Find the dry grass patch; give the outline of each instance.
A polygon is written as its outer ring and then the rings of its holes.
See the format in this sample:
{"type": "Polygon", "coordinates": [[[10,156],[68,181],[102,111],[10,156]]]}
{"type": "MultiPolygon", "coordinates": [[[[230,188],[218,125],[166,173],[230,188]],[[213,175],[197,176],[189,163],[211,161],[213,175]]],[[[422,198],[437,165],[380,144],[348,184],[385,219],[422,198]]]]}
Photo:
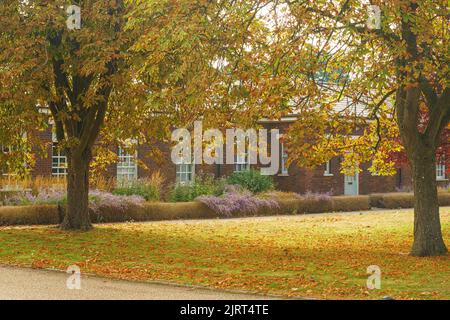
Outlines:
{"type": "MultiPolygon", "coordinates": [[[[282,294],[288,296],[304,296],[346,299],[350,298],[375,299],[388,295],[398,299],[450,299],[450,257],[419,258],[407,256],[412,240],[413,215],[411,210],[400,210],[345,214],[324,214],[308,216],[292,216],[218,220],[109,224],[99,225],[91,232],[64,232],[52,227],[10,227],[0,228],[0,263],[38,268],[58,268],[64,270],[70,265],[78,264],[82,271],[109,277],[136,280],[162,280],[185,284],[195,284],[218,288],[242,289],[256,292],[282,294]],[[366,290],[367,267],[374,264],[380,266],[382,273],[382,290],[366,290]]],[[[450,247],[450,208],[440,208],[445,241],[450,247]]]]}

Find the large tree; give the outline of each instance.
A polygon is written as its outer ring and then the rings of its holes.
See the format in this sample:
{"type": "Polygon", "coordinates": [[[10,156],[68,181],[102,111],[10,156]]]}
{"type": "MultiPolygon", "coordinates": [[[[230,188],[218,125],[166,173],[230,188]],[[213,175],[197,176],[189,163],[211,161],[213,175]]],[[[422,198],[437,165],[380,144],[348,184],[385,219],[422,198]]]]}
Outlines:
{"type": "Polygon", "coordinates": [[[127,35],[123,30],[126,20],[126,8],[123,1],[77,1],[73,2],[63,1],[50,2],[44,1],[3,1],[1,8],[1,23],[2,29],[0,59],[3,71],[2,75],[4,95],[16,105],[27,105],[32,113],[34,108],[48,108],[53,118],[57,138],[60,145],[66,152],[68,161],[67,194],[67,208],[62,228],[88,230],[91,226],[88,213],[89,165],[92,158],[92,151],[105,117],[111,95],[122,76],[122,69],[126,59],[127,35]],[[77,25],[75,21],[66,22],[69,18],[66,9],[72,15],[75,11],[67,9],[72,3],[81,6],[81,25],[77,25]]]}
{"type": "Polygon", "coordinates": [[[412,169],[415,195],[414,226],[414,241],[410,254],[418,256],[446,255],[447,250],[442,237],[437,194],[436,173],[436,153],[441,141],[443,132],[450,122],[450,85],[449,81],[450,51],[449,9],[447,1],[416,0],[376,1],[345,0],[339,1],[294,1],[281,1],[278,7],[280,14],[276,35],[280,42],[279,64],[285,67],[278,70],[291,79],[292,87],[288,93],[298,92],[298,102],[292,110],[299,113],[299,120],[291,129],[291,156],[304,164],[319,164],[339,154],[344,158],[342,171],[354,170],[357,163],[372,161],[371,171],[376,174],[392,174],[395,164],[389,155],[394,151],[399,151],[404,148],[412,169]],[[350,103],[344,109],[336,103],[344,99],[350,103]],[[348,137],[358,132],[363,134],[358,137],[348,137]]]}
{"type": "MultiPolygon", "coordinates": [[[[230,64],[239,59],[245,50],[244,45],[253,34],[250,26],[260,5],[260,1],[214,1],[168,0],[126,1],[122,0],[100,1],[46,1],[42,0],[30,1],[5,0],[0,7],[0,78],[1,82],[0,95],[2,105],[8,104],[13,115],[19,118],[39,114],[38,110],[49,109],[55,128],[59,147],[64,149],[68,159],[67,202],[62,228],[87,230],[91,228],[88,211],[89,174],[94,148],[99,139],[117,143],[117,138],[139,138],[139,143],[154,142],[155,137],[165,139],[174,126],[186,126],[201,116],[206,117],[225,94],[212,89],[228,87],[233,78],[220,67],[220,60],[224,59],[230,64]],[[81,17],[72,16],[78,12],[71,5],[79,5],[81,17]]],[[[2,132],[13,131],[12,123],[2,122],[2,132]]],[[[33,119],[36,129],[46,125],[33,119]]]]}

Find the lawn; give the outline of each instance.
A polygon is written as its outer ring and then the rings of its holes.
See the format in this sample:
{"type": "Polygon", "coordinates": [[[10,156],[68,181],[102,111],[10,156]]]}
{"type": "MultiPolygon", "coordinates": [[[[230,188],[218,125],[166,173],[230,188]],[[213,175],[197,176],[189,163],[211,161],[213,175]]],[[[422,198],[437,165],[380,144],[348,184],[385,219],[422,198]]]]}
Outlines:
{"type": "MultiPolygon", "coordinates": [[[[375,299],[388,295],[398,299],[450,299],[450,257],[419,258],[407,256],[412,240],[413,219],[411,210],[366,212],[362,214],[332,214],[222,220],[184,221],[112,224],[97,225],[93,231],[85,233],[60,231],[55,227],[16,227],[0,228],[0,263],[38,268],[55,268],[64,270],[70,265],[77,264],[83,272],[114,278],[147,281],[155,280],[230,289],[243,289],[248,291],[289,296],[345,299],[350,298],[375,299]],[[378,265],[381,269],[381,290],[368,290],[366,286],[366,270],[369,265],[378,265]]],[[[441,217],[446,244],[450,247],[450,208],[441,208],[441,217]]]]}

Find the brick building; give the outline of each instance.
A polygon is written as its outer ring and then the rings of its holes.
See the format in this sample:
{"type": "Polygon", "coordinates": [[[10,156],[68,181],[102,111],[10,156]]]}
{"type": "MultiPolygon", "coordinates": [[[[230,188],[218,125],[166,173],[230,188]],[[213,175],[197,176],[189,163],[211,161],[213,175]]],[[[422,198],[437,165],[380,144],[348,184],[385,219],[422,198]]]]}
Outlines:
{"type": "MultiPolygon", "coordinates": [[[[363,170],[354,176],[345,176],[339,172],[341,157],[335,157],[327,163],[312,170],[299,167],[293,164],[288,169],[286,162],[288,156],[281,142],[280,149],[280,166],[278,174],[273,176],[278,190],[301,193],[312,192],[325,193],[329,192],[335,195],[344,195],[365,194],[383,192],[394,192],[400,190],[407,190],[411,188],[411,175],[409,167],[405,165],[399,168],[394,176],[374,176],[368,171],[369,163],[364,163],[359,166],[363,170]]],[[[236,171],[246,170],[252,167],[257,169],[259,165],[250,165],[245,157],[237,158],[234,164],[203,164],[199,165],[185,164],[175,164],[170,160],[171,149],[169,145],[161,144],[160,148],[164,156],[164,161],[155,161],[150,154],[150,147],[144,144],[138,146],[135,154],[129,154],[119,147],[112,148],[118,154],[118,162],[109,166],[105,173],[106,177],[113,177],[119,179],[135,179],[149,176],[154,172],[159,171],[164,177],[168,185],[178,182],[189,183],[198,173],[207,173],[219,177],[226,176],[236,171]]],[[[39,133],[39,138],[48,144],[46,156],[36,158],[36,163],[32,172],[32,176],[64,176],[66,172],[66,158],[59,150],[50,129],[44,132],[39,133]]],[[[281,133],[293,120],[286,119],[282,121],[267,121],[262,123],[265,128],[279,128],[281,133]]],[[[437,164],[437,179],[440,185],[447,185],[448,181],[445,172],[445,164],[437,164]]]]}

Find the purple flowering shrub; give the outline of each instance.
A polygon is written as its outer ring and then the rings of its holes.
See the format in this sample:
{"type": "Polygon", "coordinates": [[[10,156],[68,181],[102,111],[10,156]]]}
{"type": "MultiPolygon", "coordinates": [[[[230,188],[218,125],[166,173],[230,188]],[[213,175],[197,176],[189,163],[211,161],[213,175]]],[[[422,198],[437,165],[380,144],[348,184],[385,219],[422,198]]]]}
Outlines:
{"type": "MultiPolygon", "coordinates": [[[[35,194],[29,191],[15,194],[7,198],[3,201],[5,205],[15,206],[26,205],[53,204],[65,204],[67,200],[66,192],[61,190],[44,189],[35,194]]],[[[143,204],[146,200],[141,196],[130,196],[114,195],[107,192],[96,190],[91,190],[89,193],[90,208],[96,213],[100,208],[107,207],[111,209],[116,209],[119,211],[123,211],[130,206],[143,204]]]]}
{"type": "Polygon", "coordinates": [[[27,205],[50,204],[54,204],[63,203],[66,201],[66,197],[65,192],[61,190],[44,189],[35,194],[30,191],[20,192],[5,198],[3,202],[4,205],[14,206],[27,205]]]}
{"type": "Polygon", "coordinates": [[[96,216],[94,218],[96,222],[102,222],[107,221],[111,219],[111,217],[118,217],[119,219],[132,220],[128,214],[130,211],[134,211],[135,208],[144,204],[146,200],[143,196],[135,195],[128,196],[126,195],[115,195],[107,192],[96,190],[92,190],[89,193],[90,206],[89,204],[90,212],[96,216]]]}
{"type": "Polygon", "coordinates": [[[195,199],[201,202],[214,211],[225,217],[230,217],[237,213],[256,214],[260,208],[270,208],[275,209],[280,207],[277,201],[273,199],[259,198],[248,192],[228,192],[221,196],[201,196],[195,199]]]}
{"type": "Polygon", "coordinates": [[[90,208],[96,211],[98,208],[105,207],[117,208],[119,210],[124,210],[131,206],[142,205],[146,201],[143,196],[133,195],[129,196],[123,195],[115,195],[111,193],[106,192],[97,190],[93,190],[89,192],[90,208]]]}

